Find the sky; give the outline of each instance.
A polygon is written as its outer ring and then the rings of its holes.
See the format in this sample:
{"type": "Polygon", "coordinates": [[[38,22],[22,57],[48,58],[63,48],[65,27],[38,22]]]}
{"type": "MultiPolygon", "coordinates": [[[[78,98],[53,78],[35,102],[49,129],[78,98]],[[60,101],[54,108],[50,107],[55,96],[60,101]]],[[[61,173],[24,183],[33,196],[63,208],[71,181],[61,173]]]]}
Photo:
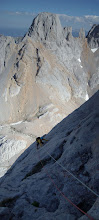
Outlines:
{"type": "Polygon", "coordinates": [[[27,30],[30,26],[34,17],[38,14],[42,12],[48,12],[58,14],[60,19],[63,26],[72,26],[74,30],[75,29],[80,29],[78,28],[82,27],[86,29],[90,29],[90,28],[94,23],[98,23],[99,25],[99,0],[0,0],[0,34],[2,34],[2,30],[6,30],[6,32],[8,32],[12,30],[12,33],[16,28],[19,33],[21,33],[22,29],[23,31],[27,30]]]}

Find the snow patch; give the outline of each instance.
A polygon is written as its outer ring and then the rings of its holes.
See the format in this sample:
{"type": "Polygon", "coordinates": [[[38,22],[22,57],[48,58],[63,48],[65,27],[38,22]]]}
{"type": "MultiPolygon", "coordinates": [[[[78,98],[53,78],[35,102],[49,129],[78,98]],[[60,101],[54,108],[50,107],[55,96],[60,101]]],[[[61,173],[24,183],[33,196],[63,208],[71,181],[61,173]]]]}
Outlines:
{"type": "Polygon", "coordinates": [[[21,124],[23,122],[21,121],[17,121],[19,122],[12,123],[9,125],[14,125],[21,124]]]}
{"type": "Polygon", "coordinates": [[[79,57],[78,61],[81,63],[81,59],[79,57]]]}
{"type": "Polygon", "coordinates": [[[85,99],[86,101],[89,100],[89,97],[87,93],[86,94],[85,99]]]}
{"type": "MultiPolygon", "coordinates": [[[[80,63],[81,63],[81,59],[80,58],[78,59],[79,63],[80,63]]],[[[82,68],[84,67],[80,64],[80,67],[82,68]]]]}
{"type": "Polygon", "coordinates": [[[98,48],[93,48],[95,49],[91,49],[91,50],[93,53],[97,51],[98,48]]]}

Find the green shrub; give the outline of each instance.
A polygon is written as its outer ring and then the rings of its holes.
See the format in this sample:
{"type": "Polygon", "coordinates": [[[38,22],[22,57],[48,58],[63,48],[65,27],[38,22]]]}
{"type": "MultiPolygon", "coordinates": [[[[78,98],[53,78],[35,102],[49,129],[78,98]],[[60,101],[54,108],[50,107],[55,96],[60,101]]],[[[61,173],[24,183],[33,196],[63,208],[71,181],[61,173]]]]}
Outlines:
{"type": "Polygon", "coordinates": [[[39,202],[35,201],[31,204],[34,205],[32,206],[39,207],[39,202]]]}

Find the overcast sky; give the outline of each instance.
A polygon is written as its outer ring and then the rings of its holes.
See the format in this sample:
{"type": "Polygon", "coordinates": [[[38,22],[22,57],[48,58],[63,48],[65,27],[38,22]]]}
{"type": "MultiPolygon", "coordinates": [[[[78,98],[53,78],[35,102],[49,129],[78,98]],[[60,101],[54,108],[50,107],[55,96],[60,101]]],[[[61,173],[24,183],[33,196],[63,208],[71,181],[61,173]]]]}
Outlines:
{"type": "Polygon", "coordinates": [[[61,19],[62,25],[67,26],[69,26],[68,25],[73,27],[73,29],[78,29],[81,27],[85,28],[87,31],[94,23],[99,24],[99,0],[0,0],[0,32],[2,28],[7,29],[16,29],[14,28],[23,29],[28,29],[31,24],[34,17],[41,12],[49,12],[58,14],[61,19]]]}

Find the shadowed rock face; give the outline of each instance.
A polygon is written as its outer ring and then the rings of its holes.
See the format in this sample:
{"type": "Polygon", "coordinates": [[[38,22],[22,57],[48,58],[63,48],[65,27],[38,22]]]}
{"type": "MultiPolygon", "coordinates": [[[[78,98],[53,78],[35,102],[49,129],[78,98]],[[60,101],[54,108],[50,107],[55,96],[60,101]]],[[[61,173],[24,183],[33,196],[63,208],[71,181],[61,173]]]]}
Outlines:
{"type": "Polygon", "coordinates": [[[88,35],[86,37],[88,41],[88,43],[91,49],[92,48],[98,48],[99,46],[99,25],[94,24],[91,29],[88,33],[88,35]]]}
{"type": "Polygon", "coordinates": [[[88,218],[80,212],[63,198],[57,190],[48,176],[49,174],[53,180],[60,190],[74,203],[80,208],[87,213],[94,219],[98,220],[99,214],[99,201],[96,195],[85,187],[78,181],[69,174],[61,167],[56,163],[59,162],[63,166],[84,183],[98,195],[99,189],[98,161],[99,155],[99,92],[98,92],[77,110],[76,110],[51,130],[45,137],[48,141],[37,152],[36,147],[36,143],[32,144],[17,160],[5,175],[0,181],[0,219],[11,219],[15,220],[20,219],[25,219],[29,220],[30,218],[34,219],[42,220],[67,219],[69,218],[73,220],[79,219],[80,220],[85,220],[88,218]],[[54,159],[55,157],[56,162],[50,157],[51,154],[54,159]],[[42,162],[41,164],[40,159],[42,162]]]}

